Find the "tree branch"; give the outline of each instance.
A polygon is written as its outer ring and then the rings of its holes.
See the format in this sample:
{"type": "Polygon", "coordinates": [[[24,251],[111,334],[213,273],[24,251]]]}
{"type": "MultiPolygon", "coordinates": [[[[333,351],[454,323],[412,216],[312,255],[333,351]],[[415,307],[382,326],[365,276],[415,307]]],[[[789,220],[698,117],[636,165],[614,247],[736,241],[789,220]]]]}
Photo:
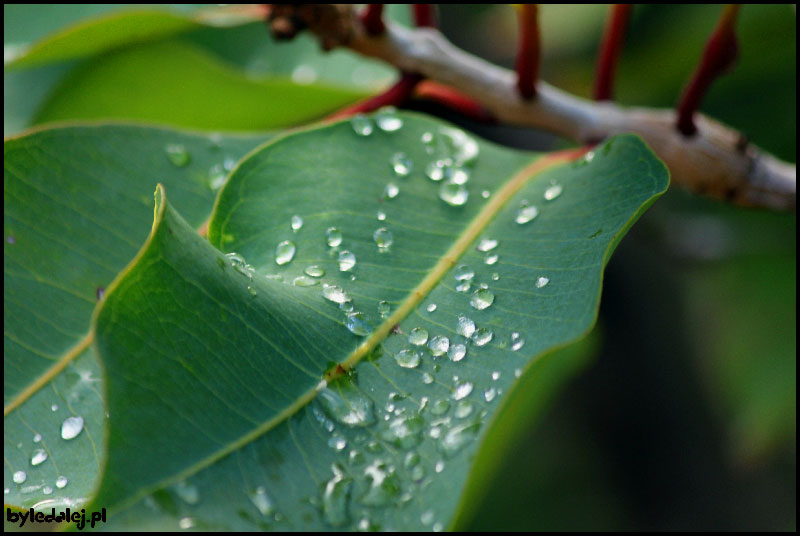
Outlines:
{"type": "Polygon", "coordinates": [[[742,205],[784,210],[796,210],[796,166],[784,162],[746,142],[746,137],[731,128],[698,113],[695,118],[697,133],[688,138],[676,129],[675,111],[644,108],[624,108],[609,102],[593,102],[568,94],[542,81],[537,82],[537,99],[527,100],[518,94],[516,73],[469,54],[455,47],[437,31],[429,28],[408,29],[387,22],[385,35],[375,38],[368,36],[353,10],[339,5],[336,14],[353,20],[325,25],[307,25],[326,44],[341,44],[368,57],[379,58],[407,72],[419,73],[430,79],[455,88],[476,100],[501,122],[539,128],[583,144],[596,143],[612,135],[630,132],[640,135],[667,165],[671,172],[673,182],[695,192],[742,205]],[[347,33],[326,34],[325,28],[347,28],[347,33]]]}

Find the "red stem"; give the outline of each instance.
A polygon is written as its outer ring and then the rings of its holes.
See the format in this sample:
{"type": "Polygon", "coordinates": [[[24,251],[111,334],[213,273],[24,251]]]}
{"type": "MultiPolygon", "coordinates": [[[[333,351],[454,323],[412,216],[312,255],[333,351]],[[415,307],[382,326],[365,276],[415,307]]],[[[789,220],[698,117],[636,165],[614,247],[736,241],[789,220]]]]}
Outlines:
{"type": "Polygon", "coordinates": [[[520,34],[516,64],[516,70],[518,77],[518,90],[523,99],[533,99],[536,95],[536,82],[538,78],[540,42],[538,23],[538,9],[536,4],[522,4],[519,8],[520,34]]]}
{"type": "Polygon", "coordinates": [[[687,136],[693,135],[697,130],[694,121],[694,114],[698,109],[713,80],[728,70],[732,65],[737,56],[738,48],[734,27],[740,5],[730,4],[725,6],[719,21],[706,46],[701,61],[689,83],[682,94],[678,107],[678,116],[677,127],[680,132],[687,136]]]}
{"type": "Polygon", "coordinates": [[[496,120],[493,115],[475,100],[451,87],[429,80],[423,80],[416,88],[414,92],[415,97],[431,100],[455,111],[462,115],[481,122],[494,123],[496,120]]]}
{"type": "Polygon", "coordinates": [[[415,23],[417,27],[428,27],[435,28],[437,24],[436,18],[434,10],[434,5],[430,4],[413,4],[413,11],[415,23]]]}
{"type": "Polygon", "coordinates": [[[372,36],[382,35],[385,31],[385,26],[382,19],[383,4],[367,4],[366,8],[361,12],[360,17],[361,21],[367,33],[372,36]]]}
{"type": "Polygon", "coordinates": [[[598,56],[596,82],[594,96],[597,101],[610,100],[612,96],[614,76],[618,60],[624,39],[625,32],[631,11],[633,6],[629,4],[614,4],[610,11],[598,56]]]}
{"type": "Polygon", "coordinates": [[[398,106],[404,103],[411,95],[415,87],[422,79],[421,75],[414,73],[403,73],[399,81],[387,90],[382,93],[359,102],[338,111],[327,117],[329,120],[345,118],[360,113],[368,113],[387,105],[398,106]]]}

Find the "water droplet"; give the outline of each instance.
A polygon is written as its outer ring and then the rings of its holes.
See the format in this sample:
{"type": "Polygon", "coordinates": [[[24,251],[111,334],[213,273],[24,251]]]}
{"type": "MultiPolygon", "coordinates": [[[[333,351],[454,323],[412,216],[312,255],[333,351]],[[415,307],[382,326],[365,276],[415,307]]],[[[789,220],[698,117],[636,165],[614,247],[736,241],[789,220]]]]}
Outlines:
{"type": "Polygon", "coordinates": [[[335,247],[339,246],[342,242],[343,236],[341,232],[338,228],[334,227],[329,227],[326,232],[326,239],[328,247],[335,247]]]}
{"type": "Polygon", "coordinates": [[[248,493],[248,494],[251,501],[262,516],[268,516],[274,513],[274,506],[267,493],[265,487],[260,486],[248,493]]]}
{"type": "Polygon", "coordinates": [[[187,165],[190,159],[190,155],[183,145],[177,144],[166,144],[165,149],[167,157],[172,164],[178,167],[183,167],[187,165]]]}
{"type": "Polygon", "coordinates": [[[190,505],[196,505],[199,501],[199,493],[197,487],[186,483],[185,481],[179,481],[172,488],[181,500],[190,505]]]}
{"type": "Polygon", "coordinates": [[[451,181],[449,181],[442,184],[440,188],[439,195],[440,199],[452,206],[462,206],[467,202],[469,194],[465,186],[451,181]]]}
{"type": "Polygon", "coordinates": [[[528,205],[527,201],[522,201],[520,207],[517,211],[515,222],[518,224],[525,224],[537,217],[538,213],[538,208],[533,205],[528,205]]]}
{"type": "Polygon", "coordinates": [[[424,372],[421,378],[423,383],[424,384],[428,385],[434,382],[434,378],[430,373],[426,372],[424,372]]]}
{"type": "Polygon", "coordinates": [[[50,486],[44,486],[42,489],[43,494],[45,495],[49,495],[53,493],[53,488],[50,486]]]}
{"type": "Polygon", "coordinates": [[[435,465],[435,472],[437,473],[441,473],[445,468],[445,464],[444,462],[440,460],[441,461],[437,461],[435,465]]]}
{"type": "Polygon", "coordinates": [[[349,497],[352,484],[352,479],[345,477],[341,468],[334,464],[332,468],[334,475],[326,484],[323,494],[322,502],[324,516],[327,522],[335,527],[342,526],[349,522],[348,505],[349,497]]]}
{"type": "Polygon", "coordinates": [[[497,380],[500,378],[501,374],[499,371],[493,371],[491,375],[492,380],[496,381],[497,380]]]}
{"type": "Polygon", "coordinates": [[[394,199],[399,193],[399,187],[394,183],[390,182],[385,186],[383,197],[389,199],[394,199]]]}
{"type": "Polygon", "coordinates": [[[364,455],[359,451],[354,449],[350,451],[348,456],[350,463],[354,465],[360,465],[364,463],[366,459],[364,455]]]}
{"type": "Polygon", "coordinates": [[[440,132],[447,140],[453,151],[452,155],[456,164],[461,165],[471,165],[476,161],[479,155],[479,146],[477,142],[463,131],[451,128],[442,128],[440,132]]]}
{"type": "Polygon", "coordinates": [[[456,362],[460,361],[465,357],[466,353],[466,346],[463,344],[456,344],[451,347],[448,352],[448,357],[451,361],[456,362]]]}
{"type": "Polygon", "coordinates": [[[535,284],[537,288],[541,288],[545,286],[549,283],[549,278],[543,276],[539,276],[541,277],[538,277],[535,284]]]}
{"type": "Polygon", "coordinates": [[[464,292],[468,292],[471,288],[471,284],[470,281],[463,281],[456,286],[456,291],[466,293],[464,292]]]}
{"type": "Polygon", "coordinates": [[[365,468],[364,473],[369,483],[369,487],[365,495],[359,500],[364,504],[370,506],[383,506],[388,504],[393,501],[400,491],[400,483],[393,467],[389,466],[380,460],[377,460],[365,468]]]}
{"type": "Polygon", "coordinates": [[[40,442],[42,439],[42,438],[41,434],[37,434],[39,433],[35,434],[33,438],[33,442],[36,443],[40,442]]]}
{"type": "Polygon", "coordinates": [[[363,427],[368,426],[375,422],[373,410],[373,402],[360,391],[349,377],[344,376],[336,381],[331,387],[327,387],[319,391],[318,400],[327,414],[337,421],[351,427],[363,427]]]}
{"type": "Polygon", "coordinates": [[[67,477],[63,476],[59,476],[56,481],[56,486],[57,488],[62,489],[68,484],[68,480],[67,477]]]}
{"type": "Polygon", "coordinates": [[[424,419],[418,415],[407,417],[399,417],[391,421],[388,428],[381,433],[381,438],[399,448],[408,449],[420,443],[422,439],[422,430],[424,426],[424,419]]]}
{"type": "Polygon", "coordinates": [[[474,270],[468,266],[463,264],[458,266],[454,272],[454,277],[457,281],[472,280],[475,274],[474,270]]]}
{"type": "Polygon", "coordinates": [[[294,215],[291,219],[290,226],[292,230],[296,232],[302,228],[304,222],[302,217],[298,216],[299,215],[294,215]]]}
{"type": "Polygon", "coordinates": [[[60,407],[56,404],[52,404],[54,405],[51,405],[51,411],[56,412],[59,408],[60,407]]]}
{"type": "Polygon", "coordinates": [[[430,410],[432,414],[437,416],[445,414],[448,410],[450,406],[450,402],[446,399],[438,399],[431,403],[431,408],[430,410]]]}
{"type": "Polygon", "coordinates": [[[413,168],[413,162],[407,157],[405,153],[399,152],[393,155],[390,159],[390,165],[396,175],[402,177],[408,176],[413,168]]]}
{"type": "Polygon", "coordinates": [[[472,307],[478,310],[483,310],[491,306],[493,302],[495,297],[492,292],[485,288],[479,288],[474,291],[470,300],[470,303],[472,307]]]}
{"type": "Polygon", "coordinates": [[[255,297],[256,295],[257,297],[257,290],[253,287],[249,285],[248,284],[247,289],[251,296],[255,297]]]}
{"type": "Polygon", "coordinates": [[[492,274],[491,277],[492,280],[495,281],[499,280],[500,278],[499,274],[496,272],[492,274]]]}
{"type": "Polygon", "coordinates": [[[350,123],[352,128],[355,133],[360,136],[368,136],[372,134],[373,130],[373,124],[371,120],[367,117],[362,114],[356,114],[350,119],[350,123]]]}
{"type": "Polygon", "coordinates": [[[381,227],[374,232],[373,236],[374,240],[378,247],[380,252],[388,251],[389,248],[393,242],[393,234],[386,227],[381,227]]]}
{"type": "Polygon", "coordinates": [[[442,438],[439,443],[440,449],[446,457],[451,457],[455,454],[476,437],[479,426],[477,423],[464,424],[453,426],[442,438]]]}
{"type": "Polygon", "coordinates": [[[486,255],[484,259],[484,263],[488,265],[492,265],[496,264],[500,257],[496,254],[491,253],[486,255]]]}
{"type": "Polygon", "coordinates": [[[378,210],[376,216],[379,221],[385,221],[387,217],[386,213],[382,210],[378,210]]]}
{"type": "Polygon", "coordinates": [[[497,395],[497,391],[493,388],[489,388],[485,390],[484,390],[483,394],[484,398],[487,403],[493,401],[497,395]]]}
{"type": "Polygon", "coordinates": [[[483,327],[476,330],[472,337],[473,343],[477,346],[484,346],[492,340],[494,335],[492,330],[484,327],[483,327]]]}
{"type": "Polygon", "coordinates": [[[308,287],[318,285],[320,280],[303,275],[294,278],[292,282],[293,286],[304,287],[308,287]]]}
{"type": "Polygon", "coordinates": [[[425,512],[420,516],[420,521],[425,525],[429,525],[434,521],[435,515],[433,511],[429,510],[425,512]]]}
{"type": "Polygon", "coordinates": [[[514,374],[515,378],[519,378],[521,376],[522,372],[520,368],[518,368],[514,370],[514,374]]]}
{"type": "Polygon", "coordinates": [[[194,518],[188,517],[184,517],[179,520],[179,528],[183,530],[187,530],[192,528],[195,526],[195,522],[194,518]]]}
{"type": "Polygon", "coordinates": [[[521,337],[518,332],[513,332],[511,335],[511,348],[513,351],[517,351],[523,347],[525,343],[525,339],[521,337]]]}
{"type": "Polygon", "coordinates": [[[476,327],[474,321],[467,317],[463,315],[459,315],[457,329],[457,333],[467,338],[470,338],[474,332],[476,327]]]}
{"type": "Polygon", "coordinates": [[[321,267],[317,265],[312,265],[305,268],[304,273],[309,276],[317,278],[321,277],[325,275],[325,270],[321,267]]]}
{"type": "Polygon", "coordinates": [[[563,190],[562,186],[558,184],[553,184],[545,190],[544,196],[545,200],[550,201],[555,199],[560,196],[563,190]]]}
{"type": "Polygon", "coordinates": [[[361,312],[348,313],[345,324],[348,330],[358,336],[366,336],[370,334],[372,330],[371,326],[367,323],[366,316],[361,312]]]}
{"type": "Polygon", "coordinates": [[[483,252],[487,252],[493,250],[498,245],[498,241],[493,239],[488,239],[484,238],[478,243],[476,250],[483,252]]]}
{"type": "Polygon", "coordinates": [[[17,484],[21,484],[25,482],[27,478],[27,474],[23,471],[17,471],[13,474],[12,478],[13,482],[17,484]]]}
{"type": "Polygon", "coordinates": [[[68,418],[63,421],[61,429],[61,437],[66,440],[72,439],[78,436],[82,430],[84,425],[84,419],[79,416],[74,416],[68,418]]]}
{"type": "Polygon", "coordinates": [[[446,165],[445,161],[441,160],[437,160],[429,163],[425,169],[425,175],[431,180],[437,182],[442,180],[445,176],[445,169],[446,165]]]}
{"type": "Polygon", "coordinates": [[[349,271],[354,267],[356,263],[356,259],[355,255],[351,252],[347,250],[343,250],[339,252],[338,257],[339,270],[343,272],[349,271]]]}
{"type": "Polygon", "coordinates": [[[220,189],[225,183],[227,179],[227,173],[225,169],[222,164],[215,164],[210,167],[208,173],[209,184],[210,188],[216,191],[220,189]]]}
{"type": "Polygon", "coordinates": [[[490,191],[486,190],[483,190],[481,193],[481,197],[485,199],[487,199],[489,198],[491,194],[490,191]]]}
{"type": "Polygon", "coordinates": [[[434,312],[437,308],[437,305],[434,303],[430,303],[426,308],[426,310],[430,313],[434,312]]]}
{"type": "Polygon", "coordinates": [[[460,400],[466,397],[472,392],[473,388],[473,384],[469,382],[464,382],[458,385],[457,385],[452,397],[456,400],[460,400]]]}
{"type": "Polygon", "coordinates": [[[47,452],[43,449],[37,449],[33,451],[30,461],[32,466],[37,466],[41,464],[47,460],[48,456],[47,452]]]}
{"type": "Polygon", "coordinates": [[[234,252],[226,253],[225,257],[230,261],[231,265],[236,271],[252,280],[254,272],[252,266],[246,263],[243,257],[234,252]]]}
{"type": "Polygon", "coordinates": [[[354,310],[354,306],[353,303],[348,301],[349,302],[346,302],[340,303],[339,308],[342,311],[346,313],[350,313],[354,310]]]}
{"type": "Polygon", "coordinates": [[[280,265],[284,265],[290,262],[294,257],[296,250],[296,246],[294,242],[287,240],[278,244],[276,248],[275,256],[275,260],[276,264],[280,265]]]}
{"type": "Polygon", "coordinates": [[[438,335],[433,337],[432,337],[428,344],[429,349],[430,349],[433,356],[436,357],[443,355],[448,352],[450,345],[449,337],[438,335]]]}
{"type": "Polygon", "coordinates": [[[420,364],[422,356],[421,352],[416,352],[412,350],[404,349],[399,352],[394,356],[396,361],[401,367],[408,368],[416,368],[420,364]]]}
{"type": "Polygon", "coordinates": [[[328,446],[336,450],[340,451],[345,449],[347,445],[347,441],[343,437],[337,436],[331,436],[328,441],[328,446]]]}
{"type": "Polygon", "coordinates": [[[375,122],[382,131],[387,132],[394,132],[402,128],[403,124],[403,120],[396,115],[396,109],[393,107],[383,107],[375,116],[375,122]]]}
{"type": "Polygon", "coordinates": [[[391,312],[391,307],[388,302],[387,302],[383,300],[378,303],[377,308],[378,311],[382,318],[388,317],[391,312]]]}
{"type": "Polygon", "coordinates": [[[411,330],[409,334],[408,341],[411,344],[418,346],[422,346],[427,342],[428,338],[428,332],[424,328],[416,327],[411,330]]]}
{"type": "Polygon", "coordinates": [[[470,401],[466,400],[462,400],[458,402],[454,411],[455,417],[461,419],[468,417],[472,413],[474,406],[470,401]]]}

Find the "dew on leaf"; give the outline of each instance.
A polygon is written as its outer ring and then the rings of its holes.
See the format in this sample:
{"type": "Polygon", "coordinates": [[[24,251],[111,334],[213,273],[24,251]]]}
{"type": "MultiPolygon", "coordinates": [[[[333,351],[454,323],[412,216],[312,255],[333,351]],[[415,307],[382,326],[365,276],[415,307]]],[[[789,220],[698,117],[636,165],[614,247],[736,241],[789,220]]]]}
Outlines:
{"type": "Polygon", "coordinates": [[[525,339],[521,337],[518,332],[513,332],[511,335],[511,348],[513,351],[517,351],[523,347],[525,343],[525,339]]]}
{"type": "Polygon", "coordinates": [[[70,440],[78,436],[83,429],[84,423],[83,417],[79,416],[72,416],[64,420],[61,427],[61,437],[66,440],[70,440]]]}
{"type": "Polygon", "coordinates": [[[62,489],[67,486],[68,482],[68,478],[62,475],[57,478],[56,483],[56,487],[60,489],[62,489]]]}
{"type": "Polygon", "coordinates": [[[321,277],[325,275],[325,270],[321,267],[317,265],[312,265],[305,268],[304,273],[309,276],[317,278],[321,277]]]}
{"type": "Polygon", "coordinates": [[[467,202],[469,194],[465,186],[451,181],[447,181],[440,186],[439,196],[443,201],[452,206],[463,206],[467,202]]]}
{"type": "Polygon", "coordinates": [[[403,152],[399,152],[392,155],[389,162],[392,169],[397,176],[404,177],[409,175],[412,169],[413,165],[412,161],[403,152]]]}
{"type": "Polygon", "coordinates": [[[303,226],[304,221],[302,217],[298,215],[293,215],[291,218],[290,225],[291,229],[296,232],[300,230],[303,226]]]}
{"type": "Polygon", "coordinates": [[[343,526],[349,522],[348,505],[349,497],[352,484],[352,479],[346,477],[341,469],[335,463],[332,467],[334,476],[326,483],[322,498],[322,506],[324,517],[329,524],[335,527],[343,526]]]}
{"type": "Polygon", "coordinates": [[[328,441],[328,446],[335,450],[340,451],[345,449],[347,445],[347,441],[343,437],[337,436],[331,436],[328,441]]]}
{"type": "Polygon", "coordinates": [[[183,145],[170,143],[165,146],[165,152],[169,161],[177,167],[183,167],[187,165],[190,159],[190,154],[183,145]]]}
{"type": "Polygon", "coordinates": [[[356,259],[355,255],[351,252],[347,250],[343,250],[339,252],[337,260],[339,265],[339,270],[343,272],[352,270],[352,269],[356,264],[356,259]]]}
{"type": "Polygon", "coordinates": [[[391,182],[385,186],[383,197],[389,199],[394,199],[399,193],[399,187],[395,183],[391,182]]]}
{"type": "Polygon", "coordinates": [[[491,194],[490,191],[486,190],[483,190],[481,193],[481,197],[485,199],[487,199],[489,198],[491,194]]]}
{"type": "Polygon", "coordinates": [[[471,338],[473,343],[477,346],[483,346],[492,340],[494,335],[492,330],[484,327],[483,327],[476,330],[473,334],[471,338]]]}
{"type": "Polygon", "coordinates": [[[558,184],[553,184],[545,190],[544,196],[545,200],[550,201],[555,199],[560,196],[563,190],[562,186],[558,184]]]}
{"type": "Polygon", "coordinates": [[[376,216],[379,221],[385,221],[387,216],[385,212],[382,210],[378,210],[376,216]]]}
{"type": "Polygon", "coordinates": [[[454,277],[457,281],[472,280],[475,274],[474,270],[468,266],[463,264],[458,266],[454,272],[454,277]]]}
{"type": "Polygon", "coordinates": [[[422,383],[428,385],[434,382],[434,378],[430,373],[426,372],[422,374],[421,380],[422,378],[422,383]]]}
{"type": "Polygon", "coordinates": [[[40,442],[42,439],[42,438],[41,434],[38,434],[38,433],[33,436],[33,442],[36,443],[40,442]]]}
{"type": "Polygon", "coordinates": [[[353,130],[357,135],[362,136],[368,136],[372,134],[374,128],[372,122],[369,118],[362,114],[356,114],[351,118],[350,123],[353,130]]]}
{"type": "Polygon", "coordinates": [[[319,284],[319,280],[315,278],[309,277],[305,275],[302,275],[294,278],[292,282],[293,286],[303,287],[307,287],[314,286],[319,284]]]}
{"type": "Polygon", "coordinates": [[[523,200],[519,208],[516,213],[515,222],[520,225],[525,224],[537,217],[538,213],[538,208],[533,205],[528,205],[527,201],[523,200]]]}
{"type": "Polygon", "coordinates": [[[420,352],[412,351],[414,350],[404,349],[399,352],[394,356],[396,361],[401,367],[408,368],[416,368],[420,364],[422,355],[420,352]]]}
{"type": "Polygon", "coordinates": [[[461,361],[465,357],[466,353],[466,346],[463,344],[456,344],[451,347],[447,353],[448,357],[451,361],[456,362],[461,361]]]}
{"type": "Polygon", "coordinates": [[[422,417],[418,415],[407,417],[400,417],[393,419],[390,423],[388,428],[381,433],[381,439],[390,443],[399,448],[408,449],[420,443],[422,439],[422,430],[424,425],[424,421],[422,417]]]}
{"type": "Polygon", "coordinates": [[[479,243],[476,248],[479,251],[483,252],[487,252],[492,250],[496,248],[498,244],[498,241],[494,239],[490,239],[484,238],[479,243]]]}
{"type": "Polygon", "coordinates": [[[478,424],[474,423],[458,425],[451,428],[440,440],[439,445],[441,451],[447,457],[451,457],[472,441],[476,437],[478,429],[478,424]]]}
{"type": "Polygon", "coordinates": [[[208,183],[211,189],[216,191],[220,189],[225,183],[227,179],[227,173],[225,169],[222,164],[216,164],[209,168],[208,175],[208,183]]]}
{"type": "Polygon", "coordinates": [[[391,503],[399,494],[401,489],[399,480],[393,468],[381,460],[377,460],[365,468],[364,473],[368,482],[368,490],[360,499],[361,503],[368,506],[384,506],[391,503]]]}
{"type": "Polygon", "coordinates": [[[442,180],[445,176],[445,169],[446,163],[442,160],[438,160],[429,163],[425,169],[425,175],[431,180],[437,182],[442,180]]]}
{"type": "Polygon", "coordinates": [[[345,376],[339,379],[333,384],[319,391],[318,400],[327,414],[336,421],[351,427],[363,427],[368,426],[375,422],[373,407],[373,402],[358,390],[351,379],[345,376]]]}
{"type": "Polygon", "coordinates": [[[25,482],[27,478],[27,474],[23,471],[17,471],[13,474],[12,478],[13,482],[17,484],[21,484],[25,482]]]}
{"type": "Polygon", "coordinates": [[[437,305],[434,303],[430,303],[426,308],[427,312],[431,313],[435,311],[437,309],[437,305]]]}
{"type": "Polygon", "coordinates": [[[385,132],[394,132],[402,128],[403,124],[403,120],[396,115],[396,108],[392,107],[383,107],[375,114],[375,122],[380,129],[385,132]]]}
{"type": "Polygon", "coordinates": [[[485,288],[478,288],[473,293],[470,300],[470,303],[472,307],[478,310],[483,310],[489,307],[493,304],[495,296],[492,292],[485,288]]]}
{"type": "Polygon", "coordinates": [[[492,387],[485,390],[484,389],[483,395],[486,402],[490,402],[494,400],[497,394],[497,393],[496,389],[492,387]]]}
{"type": "Polygon", "coordinates": [[[194,518],[188,517],[184,517],[180,519],[178,524],[180,529],[187,530],[195,527],[196,522],[194,518]]]}
{"type": "Polygon", "coordinates": [[[461,292],[468,292],[471,288],[471,282],[467,280],[468,281],[463,281],[459,283],[456,287],[456,291],[461,292]]]}
{"type": "Polygon", "coordinates": [[[453,398],[456,400],[460,400],[466,397],[472,392],[473,388],[473,384],[467,381],[457,385],[453,394],[453,398]]]}
{"type": "Polygon", "coordinates": [[[450,402],[446,399],[437,399],[431,403],[430,411],[433,415],[437,415],[437,416],[445,414],[448,410],[450,406],[450,402]]]}
{"type": "Polygon", "coordinates": [[[48,459],[48,453],[43,449],[37,449],[33,451],[31,456],[30,463],[33,466],[37,466],[41,464],[48,459]]]}
{"type": "Polygon", "coordinates": [[[456,406],[454,412],[455,417],[460,419],[468,417],[472,413],[474,406],[471,401],[465,400],[460,400],[456,406]]]}
{"type": "Polygon", "coordinates": [[[275,509],[273,504],[267,493],[265,487],[259,486],[248,493],[250,500],[262,516],[268,516],[274,513],[275,509]]]}
{"type": "Polygon", "coordinates": [[[490,253],[486,255],[484,259],[484,263],[488,265],[493,265],[497,263],[499,259],[499,255],[492,253],[490,253]]]}
{"type": "Polygon", "coordinates": [[[382,318],[388,317],[391,312],[391,307],[387,301],[382,300],[378,303],[377,308],[378,312],[382,318]]]}
{"type": "Polygon", "coordinates": [[[380,252],[387,251],[393,242],[393,234],[386,227],[381,227],[374,232],[373,236],[374,240],[378,247],[380,252]]]}
{"type": "Polygon", "coordinates": [[[427,342],[428,338],[428,332],[424,328],[416,327],[411,330],[409,334],[408,341],[411,344],[417,346],[422,346],[427,342]]]}
{"type": "Polygon", "coordinates": [[[545,286],[549,283],[549,278],[543,276],[539,276],[541,277],[538,277],[535,284],[536,288],[541,288],[545,286]]]}
{"type": "Polygon", "coordinates": [[[326,232],[326,242],[329,247],[335,247],[339,246],[342,242],[343,236],[341,232],[338,228],[334,227],[329,227],[326,232]]]}
{"type": "Polygon", "coordinates": [[[296,246],[294,242],[287,240],[279,243],[277,247],[275,253],[275,260],[276,264],[280,265],[284,265],[292,261],[294,257],[296,250],[296,246]]]}
{"type": "Polygon", "coordinates": [[[189,484],[184,481],[178,481],[172,488],[176,495],[187,504],[194,505],[199,502],[199,492],[197,487],[189,484]]]}
{"type": "Polygon", "coordinates": [[[433,356],[436,357],[446,354],[450,346],[449,338],[445,336],[441,335],[433,336],[428,343],[428,346],[433,356]]]}
{"type": "Polygon", "coordinates": [[[370,334],[372,330],[371,326],[367,323],[366,316],[361,312],[353,312],[348,314],[345,323],[347,329],[357,336],[366,336],[370,334]]]}

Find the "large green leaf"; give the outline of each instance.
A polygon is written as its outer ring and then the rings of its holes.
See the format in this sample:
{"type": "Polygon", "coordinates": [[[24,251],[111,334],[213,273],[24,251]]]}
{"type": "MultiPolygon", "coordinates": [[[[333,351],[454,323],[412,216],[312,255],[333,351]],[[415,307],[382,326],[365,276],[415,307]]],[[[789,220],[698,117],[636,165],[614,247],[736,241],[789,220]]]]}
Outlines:
{"type": "Polygon", "coordinates": [[[152,181],[159,180],[169,187],[174,201],[193,227],[200,226],[210,214],[215,194],[214,181],[220,181],[238,158],[269,136],[238,137],[194,134],[145,127],[101,125],[68,127],[41,131],[7,140],[4,144],[4,368],[5,503],[26,507],[46,501],[74,503],[89,498],[105,448],[102,433],[103,410],[101,373],[97,357],[89,345],[89,319],[100,292],[135,255],[151,228],[152,181]],[[71,415],[84,417],[84,432],[72,441],[60,439],[62,422],[71,415]],[[69,483],[56,499],[44,489],[54,488],[57,477],[68,474],[69,483]],[[29,460],[39,447],[48,453],[49,462],[33,467],[29,460]],[[26,481],[20,485],[13,483],[13,472],[26,471],[26,481]]]}
{"type": "Polygon", "coordinates": [[[105,471],[92,508],[109,507],[112,528],[287,529],[361,528],[440,529],[452,523],[480,441],[502,398],[538,356],[578,339],[590,329],[596,316],[604,264],[625,230],[667,186],[667,171],[637,137],[616,137],[575,162],[569,155],[538,156],[479,143],[435,121],[405,114],[401,130],[361,136],[346,122],[291,135],[269,144],[240,163],[220,195],[209,228],[209,245],[157,191],[156,219],[151,236],[131,266],[114,283],[94,320],[96,343],[106,370],[109,415],[105,471]],[[446,156],[471,160],[452,174],[468,173],[469,201],[453,207],[439,198],[440,186],[423,175],[427,163],[446,156]],[[298,249],[291,262],[276,265],[276,245],[289,239],[298,249]],[[479,329],[470,340],[458,332],[459,314],[472,319],[479,329]],[[526,200],[538,207],[538,217],[524,224],[515,221],[526,200]],[[466,354],[431,355],[445,336],[452,349],[463,343],[466,354]],[[337,295],[343,287],[355,309],[348,314],[327,298],[337,295]],[[409,344],[414,329],[427,330],[428,347],[409,344]],[[342,244],[328,246],[325,233],[332,226],[342,231],[342,244]],[[252,268],[227,257],[214,247],[242,254],[252,268]],[[312,264],[323,269],[325,276],[299,279],[312,264]],[[392,243],[382,252],[375,243],[387,237],[379,227],[393,233],[392,243]],[[407,177],[392,171],[406,166],[401,151],[414,168],[407,177]],[[294,215],[304,218],[301,229],[289,227],[294,215]],[[407,368],[415,358],[404,352],[420,352],[420,365],[407,368]],[[355,254],[356,264],[348,269],[346,250],[355,254]],[[389,182],[399,187],[397,196],[386,195],[389,182]],[[470,280],[461,264],[475,271],[470,280]]]}

